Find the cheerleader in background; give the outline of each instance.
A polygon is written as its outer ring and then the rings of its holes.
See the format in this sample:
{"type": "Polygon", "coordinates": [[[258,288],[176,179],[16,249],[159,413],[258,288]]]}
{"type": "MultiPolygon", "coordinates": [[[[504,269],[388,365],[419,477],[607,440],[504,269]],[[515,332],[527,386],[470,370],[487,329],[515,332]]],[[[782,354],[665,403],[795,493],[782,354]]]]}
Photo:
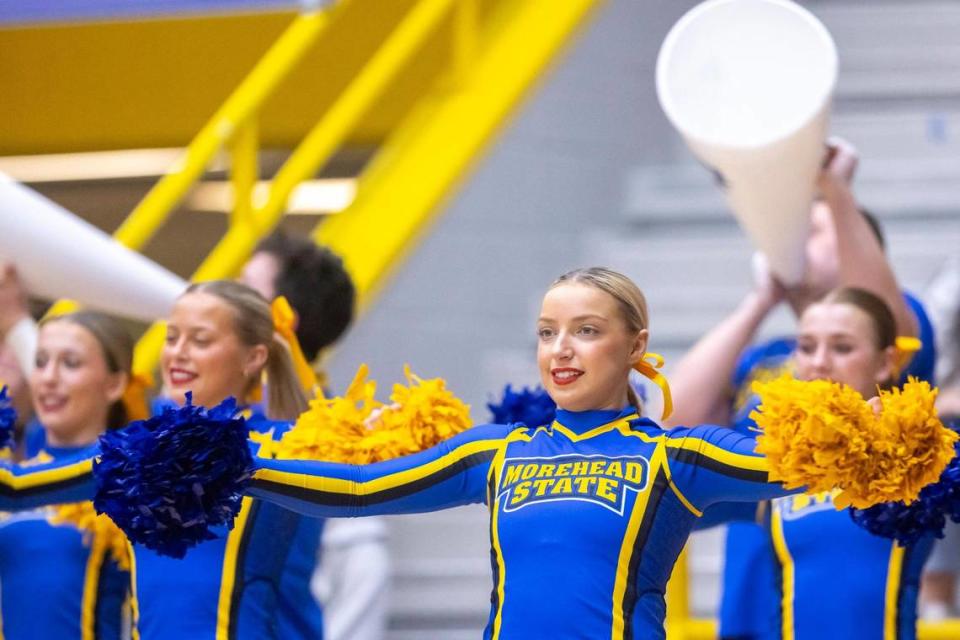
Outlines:
{"type": "MultiPolygon", "coordinates": [[[[141,640],[192,639],[260,639],[301,637],[314,638],[311,631],[301,632],[281,623],[280,615],[286,595],[281,587],[291,547],[302,518],[276,506],[246,499],[234,528],[219,527],[213,540],[205,541],[180,560],[164,556],[137,545],[132,545],[132,616],[141,640]]],[[[247,398],[259,391],[263,372],[270,380],[263,409],[256,405],[247,410],[249,428],[279,436],[306,407],[306,401],[291,360],[289,348],[276,333],[269,303],[253,290],[232,280],[192,284],[176,303],[167,324],[167,334],[161,358],[164,389],[174,403],[183,404],[189,391],[194,403],[211,407],[228,397],[247,398]]],[[[95,446],[73,456],[36,466],[0,469],[0,502],[11,508],[20,509],[93,497],[92,459],[98,454],[95,446]]],[[[301,610],[304,619],[320,617],[301,610]]]]}
{"type": "MultiPolygon", "coordinates": [[[[761,504],[760,509],[747,505],[721,505],[707,512],[701,524],[715,523],[728,518],[753,519],[759,514],[772,552],[776,606],[766,612],[767,627],[760,637],[783,640],[846,640],[850,638],[876,638],[910,640],[916,638],[917,599],[921,572],[932,546],[932,535],[906,547],[894,541],[872,535],[855,524],[845,510],[838,512],[833,503],[834,493],[796,495],[761,504]]],[[[793,361],[796,375],[801,380],[828,380],[849,385],[866,398],[874,395],[878,387],[890,387],[897,378],[896,328],[892,313],[880,298],[860,288],[843,288],[834,291],[802,313],[793,361]]],[[[765,601],[762,591],[767,585],[757,584],[759,602],[765,601]]]]}
{"type": "MultiPolygon", "coordinates": [[[[1,516],[0,523],[0,581],[2,597],[2,636],[8,640],[24,640],[33,638],[82,639],[120,639],[124,628],[122,610],[130,587],[128,548],[122,533],[104,519],[92,532],[82,532],[68,523],[56,524],[55,509],[47,508],[1,516]]],[[[46,428],[47,442],[43,450],[24,465],[67,459],[87,452],[104,430],[121,427],[127,423],[128,407],[123,400],[130,380],[133,341],[121,325],[107,316],[91,312],[80,312],[44,320],[41,324],[34,368],[30,376],[30,391],[36,415],[46,428]]],[[[93,513],[91,504],[71,506],[93,513]]],[[[141,416],[145,411],[141,396],[138,403],[141,416]]],[[[127,398],[129,403],[137,403],[136,396],[127,398]]]]}
{"type": "MultiPolygon", "coordinates": [[[[319,607],[305,594],[288,593],[282,584],[289,569],[291,547],[298,538],[302,518],[256,500],[245,500],[235,528],[219,528],[216,539],[203,542],[179,561],[134,544],[135,618],[141,639],[207,638],[314,638],[319,636],[319,607]],[[291,601],[297,605],[292,617],[283,619],[281,612],[291,608],[291,601]]],[[[307,405],[287,347],[276,334],[269,304],[251,288],[228,280],[192,284],[176,303],[167,324],[167,335],[160,359],[165,392],[177,405],[185,404],[188,391],[196,405],[213,406],[228,397],[249,398],[259,390],[264,371],[269,381],[265,404],[250,406],[248,424],[254,431],[283,433],[307,405]]]]}
{"type": "MultiPolygon", "coordinates": [[[[935,356],[933,329],[922,304],[914,297],[902,292],[884,251],[884,240],[877,220],[857,206],[851,186],[858,161],[856,150],[842,139],[831,140],[829,160],[818,180],[823,199],[815,203],[811,211],[811,233],[806,246],[806,270],[802,282],[786,289],[767,272],[759,274],[757,285],[728,317],[700,339],[674,367],[671,378],[677,409],[670,424],[712,423],[727,425],[748,434],[754,425],[749,416],[759,401],[750,388],[753,381],[771,379],[793,369],[790,359],[796,345],[795,336],[780,337],[750,345],[764,320],[784,300],[796,317],[831,290],[841,286],[861,287],[881,297],[894,314],[898,336],[918,336],[921,347],[902,373],[932,382],[935,356]]],[[[776,608],[772,556],[768,535],[757,525],[746,522],[730,523],[724,562],[722,600],[720,604],[720,637],[726,640],[756,640],[767,631],[770,612],[776,608]]]]}

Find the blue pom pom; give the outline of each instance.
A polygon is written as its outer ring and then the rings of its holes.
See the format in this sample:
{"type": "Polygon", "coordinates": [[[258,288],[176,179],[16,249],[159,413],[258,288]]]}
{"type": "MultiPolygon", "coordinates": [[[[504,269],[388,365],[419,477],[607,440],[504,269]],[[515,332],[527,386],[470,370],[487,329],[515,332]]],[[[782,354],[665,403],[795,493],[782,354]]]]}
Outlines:
{"type": "Polygon", "coordinates": [[[486,404],[493,416],[493,422],[500,424],[513,424],[518,423],[530,427],[535,427],[550,424],[555,419],[556,407],[554,402],[542,387],[538,386],[532,389],[525,387],[520,392],[515,392],[510,384],[506,384],[500,404],[490,403],[486,404]]]}
{"type": "Polygon", "coordinates": [[[7,386],[3,386],[0,390],[0,449],[12,447],[14,442],[15,426],[17,418],[17,413],[12,405],[12,401],[9,395],[9,390],[7,386]]]}
{"type": "MultiPolygon", "coordinates": [[[[932,535],[942,539],[947,517],[956,522],[960,522],[960,457],[955,455],[943,472],[938,481],[923,488],[917,500],[908,505],[901,502],[882,503],[865,509],[850,509],[851,518],[857,524],[875,535],[896,540],[904,545],[909,545],[918,541],[922,537],[932,535]]],[[[954,448],[960,456],[960,442],[954,448]]]]}
{"type": "Polygon", "coordinates": [[[240,510],[243,489],[253,474],[254,466],[248,442],[248,429],[243,418],[236,415],[238,411],[235,399],[229,398],[210,410],[192,404],[192,397],[188,392],[186,405],[180,408],[166,407],[161,414],[144,421],[133,422],[123,429],[107,432],[100,438],[101,456],[94,464],[94,475],[98,485],[94,505],[98,513],[106,513],[126,534],[131,541],[168,556],[182,558],[191,546],[217,537],[210,528],[225,525],[232,528],[234,519],[240,510]]]}

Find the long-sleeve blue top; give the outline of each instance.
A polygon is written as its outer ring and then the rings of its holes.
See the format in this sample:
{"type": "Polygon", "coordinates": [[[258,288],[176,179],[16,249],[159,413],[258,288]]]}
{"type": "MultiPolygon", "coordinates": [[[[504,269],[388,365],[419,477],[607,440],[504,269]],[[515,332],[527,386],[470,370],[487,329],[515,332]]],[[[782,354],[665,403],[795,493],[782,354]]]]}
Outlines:
{"type": "MultiPolygon", "coordinates": [[[[120,640],[122,627],[122,609],[130,584],[130,574],[122,570],[104,549],[95,550],[83,541],[83,534],[71,524],[52,524],[50,519],[56,512],[50,508],[39,508],[34,510],[0,514],[0,610],[2,617],[2,638],[9,640],[24,640],[38,638],[53,638],[67,640],[120,640]]],[[[28,467],[44,461],[73,458],[79,453],[78,449],[48,447],[37,456],[24,464],[28,467]]]]}
{"type": "Polygon", "coordinates": [[[770,511],[768,529],[775,552],[779,608],[773,637],[779,640],[845,640],[851,638],[882,638],[886,640],[916,640],[917,601],[921,571],[932,547],[932,538],[928,537],[909,547],[904,547],[891,540],[872,535],[852,522],[848,513],[835,511],[830,494],[814,496],[801,495],[775,500],[770,511]]]}
{"type": "Polygon", "coordinates": [[[489,506],[493,578],[492,607],[484,638],[664,638],[665,583],[696,519],[708,506],[721,501],[755,501],[787,494],[780,485],[768,483],[766,459],[754,452],[755,441],[724,428],[707,426],[666,430],[628,410],[621,411],[559,412],[553,425],[532,429],[500,425],[478,426],[422,453],[366,466],[283,460],[260,460],[248,493],[309,515],[328,517],[423,512],[483,501],[489,506]]]}
{"type": "MultiPolygon", "coordinates": [[[[709,508],[700,523],[716,524],[725,521],[757,521],[770,551],[774,605],[765,607],[766,625],[755,637],[771,640],[846,640],[850,638],[876,638],[886,640],[916,640],[916,609],[921,573],[933,543],[932,535],[906,547],[891,540],[873,535],[854,523],[847,512],[835,510],[832,493],[813,495],[794,495],[755,505],[744,503],[725,503],[709,508]]],[[[765,603],[764,585],[757,584],[754,590],[765,603]]]]}

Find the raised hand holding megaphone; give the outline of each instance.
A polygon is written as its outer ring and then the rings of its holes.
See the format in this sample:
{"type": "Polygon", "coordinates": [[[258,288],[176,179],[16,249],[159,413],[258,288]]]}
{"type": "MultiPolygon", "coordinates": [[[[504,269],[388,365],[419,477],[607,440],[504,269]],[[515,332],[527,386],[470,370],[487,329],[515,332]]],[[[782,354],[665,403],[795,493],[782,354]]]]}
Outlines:
{"type": "Polygon", "coordinates": [[[150,321],[166,316],[186,286],[185,281],[142,255],[125,247],[100,230],[32,190],[0,173],[0,261],[13,262],[25,288],[32,294],[49,299],[70,298],[92,308],[126,317],[150,321]]]}
{"type": "Polygon", "coordinates": [[[695,155],[715,172],[724,187],[729,205],[756,246],[765,254],[773,271],[787,285],[801,281],[804,269],[804,247],[809,225],[809,206],[815,194],[817,176],[823,160],[830,101],[837,75],[837,53],[828,31],[812,14],[790,0],[708,0],[688,12],[674,25],[662,45],[657,63],[657,93],[666,115],[678,129],[695,155]]]}

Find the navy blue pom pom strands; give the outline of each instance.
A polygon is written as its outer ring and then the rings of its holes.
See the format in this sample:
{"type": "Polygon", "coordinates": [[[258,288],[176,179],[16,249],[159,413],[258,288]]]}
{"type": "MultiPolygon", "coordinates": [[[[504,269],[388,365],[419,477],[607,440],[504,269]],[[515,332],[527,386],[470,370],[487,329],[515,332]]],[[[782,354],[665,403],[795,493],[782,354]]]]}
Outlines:
{"type": "Polygon", "coordinates": [[[94,506],[98,512],[107,514],[126,534],[131,541],[166,555],[181,558],[192,546],[217,536],[210,528],[221,526],[231,527],[241,505],[243,488],[254,472],[253,458],[248,445],[248,429],[243,418],[238,416],[237,400],[230,398],[210,410],[192,404],[192,397],[188,392],[186,405],[179,408],[167,408],[159,415],[144,421],[133,422],[124,429],[106,432],[100,439],[101,456],[93,465],[97,488],[94,506]]]}
{"type": "Polygon", "coordinates": [[[488,403],[487,406],[493,415],[492,422],[500,424],[522,424],[528,427],[535,427],[551,424],[555,419],[556,406],[554,402],[542,387],[538,386],[532,389],[525,387],[518,392],[514,391],[511,385],[507,384],[503,391],[503,395],[499,403],[488,403]]]}
{"type": "Polygon", "coordinates": [[[3,386],[0,390],[0,450],[10,448],[13,444],[14,439],[15,425],[17,418],[17,411],[13,408],[11,399],[9,396],[9,390],[7,386],[3,386]]]}

